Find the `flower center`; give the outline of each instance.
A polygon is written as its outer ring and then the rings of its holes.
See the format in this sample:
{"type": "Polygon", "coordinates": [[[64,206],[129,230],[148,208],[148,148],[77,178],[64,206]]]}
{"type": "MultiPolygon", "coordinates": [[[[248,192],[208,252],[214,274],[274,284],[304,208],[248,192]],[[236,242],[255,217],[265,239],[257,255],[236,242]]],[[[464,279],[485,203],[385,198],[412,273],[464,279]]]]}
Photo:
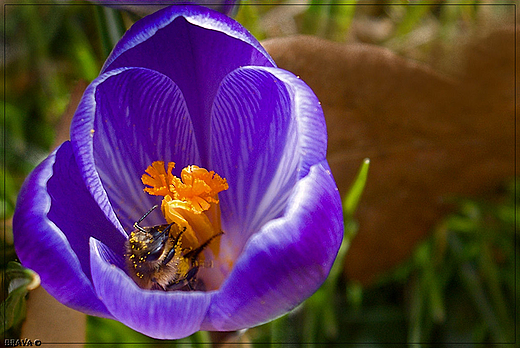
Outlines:
{"type": "MultiPolygon", "coordinates": [[[[169,162],[166,169],[163,161],[155,161],[146,170],[141,179],[143,183],[148,186],[143,190],[150,194],[164,197],[161,208],[167,222],[177,224],[181,229],[185,229],[182,238],[182,246],[195,249],[217,234],[221,233],[220,212],[218,193],[228,189],[227,181],[213,171],[209,171],[194,165],[186,166],[181,173],[181,179],[171,173],[175,166],[175,162],[169,162]]],[[[208,247],[217,258],[219,250],[219,243],[211,243],[208,247]]]]}

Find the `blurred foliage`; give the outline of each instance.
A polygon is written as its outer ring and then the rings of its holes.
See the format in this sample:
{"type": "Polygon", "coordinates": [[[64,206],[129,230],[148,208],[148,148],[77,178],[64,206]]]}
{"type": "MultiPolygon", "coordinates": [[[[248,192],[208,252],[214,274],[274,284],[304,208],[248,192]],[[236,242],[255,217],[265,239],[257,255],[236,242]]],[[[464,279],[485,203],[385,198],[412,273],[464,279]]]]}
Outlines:
{"type": "Polygon", "coordinates": [[[4,219],[12,216],[16,195],[25,177],[49,152],[54,140],[55,128],[68,103],[71,88],[78,79],[92,80],[97,76],[104,58],[96,44],[99,39],[95,25],[90,19],[95,9],[93,6],[58,6],[12,5],[6,4],[4,8],[5,23],[3,36],[5,53],[4,120],[2,132],[5,157],[2,162],[4,167],[2,172],[6,180],[4,191],[5,209],[2,213],[4,219]],[[91,40],[92,36],[98,40],[91,40]]]}
{"type": "Polygon", "coordinates": [[[8,264],[6,268],[6,276],[9,281],[8,294],[7,298],[0,304],[0,321],[3,325],[0,329],[0,333],[11,337],[16,336],[20,325],[25,318],[26,308],[26,301],[25,297],[29,291],[35,289],[40,283],[39,275],[32,270],[22,267],[19,263],[11,261],[8,264]]]}
{"type": "Polygon", "coordinates": [[[519,265],[518,222],[516,218],[518,214],[519,195],[515,191],[515,182],[511,182],[502,194],[500,199],[492,202],[463,199],[458,200],[458,211],[448,216],[437,225],[432,236],[417,248],[412,258],[387,278],[382,284],[397,283],[403,284],[403,291],[407,294],[408,342],[492,343],[514,343],[515,324],[517,309],[514,305],[519,298],[515,282],[515,270],[519,265]]]}
{"type": "MultiPolygon", "coordinates": [[[[271,343],[371,343],[374,347],[389,343],[501,343],[513,342],[518,301],[514,271],[518,264],[518,196],[512,183],[495,202],[459,199],[457,212],[440,221],[430,238],[419,246],[411,259],[369,289],[340,277],[337,265],[328,281],[310,299],[290,313],[270,323],[239,333],[239,342],[248,342],[255,346],[271,343]]],[[[4,65],[2,143],[2,217],[4,224],[2,275],[6,313],[14,316],[2,320],[15,334],[24,315],[23,306],[30,272],[8,263],[16,258],[13,247],[10,223],[18,192],[27,174],[53,149],[56,128],[66,108],[72,89],[79,79],[90,81],[97,76],[106,57],[115,43],[137,16],[78,1],[73,4],[36,4],[19,0],[18,4],[5,4],[3,33],[4,65]],[[13,276],[21,274],[20,281],[12,282],[13,276]]],[[[451,1],[416,1],[414,6],[407,6],[407,2],[357,1],[273,1],[243,1],[236,18],[259,39],[303,33],[342,42],[364,42],[380,45],[407,56],[443,66],[446,62],[434,60],[451,55],[437,52],[453,50],[466,36],[484,30],[512,10],[503,6],[481,5],[475,0],[457,1],[457,5],[449,5],[451,1]]],[[[88,344],[104,343],[117,344],[131,343],[149,346],[200,346],[211,339],[208,333],[200,332],[177,342],[159,342],[144,336],[113,320],[88,317],[88,344]]],[[[345,202],[346,216],[345,231],[348,242],[358,229],[352,216],[364,182],[358,180],[345,202]]],[[[338,264],[349,245],[345,243],[340,253],[338,264]]],[[[366,177],[366,163],[359,178],[366,177]]]]}
{"type": "Polygon", "coordinates": [[[300,34],[313,35],[339,42],[358,42],[374,44],[388,48],[397,53],[411,58],[426,62],[447,73],[456,73],[457,64],[453,63],[454,54],[469,37],[483,34],[498,23],[502,23],[507,16],[509,22],[514,22],[516,1],[510,0],[500,1],[500,4],[489,2],[485,4],[478,0],[395,1],[317,0],[287,1],[277,0],[267,3],[261,0],[249,0],[246,6],[241,6],[235,18],[252,32],[257,38],[262,39],[300,34]]]}

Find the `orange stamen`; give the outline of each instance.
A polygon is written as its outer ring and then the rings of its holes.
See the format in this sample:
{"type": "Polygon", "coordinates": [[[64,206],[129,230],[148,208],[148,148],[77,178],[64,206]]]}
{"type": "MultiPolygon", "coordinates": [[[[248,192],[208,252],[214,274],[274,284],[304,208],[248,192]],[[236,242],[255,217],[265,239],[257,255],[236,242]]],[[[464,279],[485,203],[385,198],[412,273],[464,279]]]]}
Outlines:
{"type": "Polygon", "coordinates": [[[219,204],[218,193],[229,188],[226,181],[213,171],[209,171],[203,168],[193,165],[185,167],[181,173],[181,179],[170,174],[175,165],[173,162],[168,163],[167,170],[164,170],[164,161],[156,161],[144,171],[148,174],[143,174],[141,179],[144,184],[150,186],[145,188],[144,191],[152,195],[170,196],[171,199],[185,202],[195,212],[202,212],[210,209],[212,203],[219,204]]]}
{"type": "Polygon", "coordinates": [[[141,180],[144,184],[152,187],[146,187],[144,191],[152,195],[156,195],[165,196],[169,194],[169,185],[173,176],[171,172],[175,165],[175,163],[173,162],[168,163],[167,171],[164,170],[164,161],[155,161],[144,171],[149,175],[143,174],[141,180]]]}

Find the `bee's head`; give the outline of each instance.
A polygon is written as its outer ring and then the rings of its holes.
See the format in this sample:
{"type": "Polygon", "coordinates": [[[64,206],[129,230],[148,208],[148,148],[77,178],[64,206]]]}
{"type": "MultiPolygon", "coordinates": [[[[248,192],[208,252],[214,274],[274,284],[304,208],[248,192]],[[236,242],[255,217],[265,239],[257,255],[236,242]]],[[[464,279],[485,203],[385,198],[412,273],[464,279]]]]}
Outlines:
{"type": "Polygon", "coordinates": [[[141,263],[155,261],[159,259],[163,253],[169,236],[169,229],[167,229],[168,225],[160,225],[152,227],[147,227],[142,230],[136,230],[131,233],[127,242],[127,252],[134,263],[141,263]]]}

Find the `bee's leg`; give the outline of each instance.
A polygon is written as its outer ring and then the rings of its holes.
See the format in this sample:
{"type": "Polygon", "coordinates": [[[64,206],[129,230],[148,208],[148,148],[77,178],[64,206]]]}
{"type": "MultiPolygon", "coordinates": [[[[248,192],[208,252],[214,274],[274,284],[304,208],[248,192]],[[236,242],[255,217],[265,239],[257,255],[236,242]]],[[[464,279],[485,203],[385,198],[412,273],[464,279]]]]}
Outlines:
{"type": "Polygon", "coordinates": [[[161,285],[158,283],[156,278],[154,276],[151,280],[153,284],[151,288],[151,290],[161,290],[165,291],[168,289],[166,289],[161,285]]]}
{"type": "Polygon", "coordinates": [[[199,268],[200,267],[196,266],[192,268],[191,268],[186,275],[185,279],[188,281],[188,285],[190,281],[194,279],[194,278],[198,272],[199,268]]]}
{"type": "MultiPolygon", "coordinates": [[[[177,246],[179,242],[181,237],[186,230],[186,228],[185,226],[173,240],[173,244],[176,246],[177,246]]],[[[169,230],[169,227],[175,223],[173,223],[169,225],[168,228],[169,230]]]]}
{"type": "Polygon", "coordinates": [[[168,291],[179,290],[183,288],[190,283],[185,279],[182,279],[182,280],[171,283],[166,286],[166,290],[168,291]]]}
{"type": "Polygon", "coordinates": [[[185,278],[187,282],[187,284],[188,290],[192,290],[190,291],[196,290],[205,291],[206,289],[204,282],[200,279],[196,278],[200,265],[197,265],[192,268],[187,274],[185,278]]]}
{"type": "MultiPolygon", "coordinates": [[[[173,240],[173,246],[168,252],[166,256],[162,261],[163,266],[169,263],[175,254],[176,251],[179,245],[180,239],[183,233],[185,232],[186,228],[184,228],[173,240]]],[[[170,228],[174,223],[171,223],[165,230],[170,228]]]]}
{"type": "Polygon", "coordinates": [[[178,290],[184,288],[186,285],[189,289],[190,290],[194,290],[194,289],[191,285],[191,281],[193,280],[196,275],[198,271],[198,266],[195,266],[188,271],[185,277],[181,279],[171,283],[166,286],[167,291],[178,290]]]}
{"type": "Polygon", "coordinates": [[[184,257],[190,259],[194,262],[199,254],[210,244],[212,240],[221,235],[225,233],[221,230],[220,232],[216,234],[210,238],[196,249],[190,251],[184,255],[184,257]]]}

